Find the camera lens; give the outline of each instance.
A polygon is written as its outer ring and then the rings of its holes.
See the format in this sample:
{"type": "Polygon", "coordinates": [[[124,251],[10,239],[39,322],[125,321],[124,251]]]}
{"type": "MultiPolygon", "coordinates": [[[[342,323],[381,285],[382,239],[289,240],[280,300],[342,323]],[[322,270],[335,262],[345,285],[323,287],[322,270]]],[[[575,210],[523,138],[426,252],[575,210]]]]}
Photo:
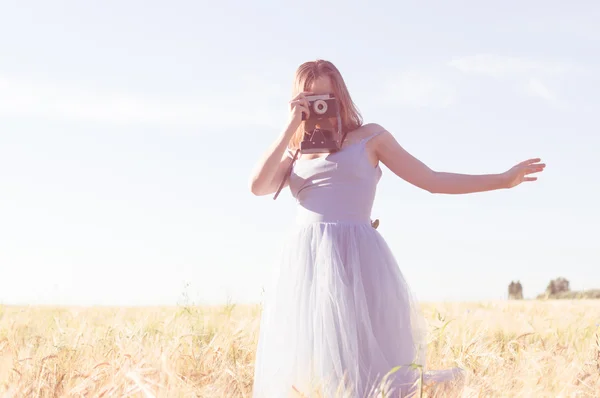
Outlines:
{"type": "Polygon", "coordinates": [[[315,112],[318,114],[323,114],[327,111],[328,107],[326,102],[322,100],[317,100],[319,101],[316,101],[313,107],[315,112]]]}

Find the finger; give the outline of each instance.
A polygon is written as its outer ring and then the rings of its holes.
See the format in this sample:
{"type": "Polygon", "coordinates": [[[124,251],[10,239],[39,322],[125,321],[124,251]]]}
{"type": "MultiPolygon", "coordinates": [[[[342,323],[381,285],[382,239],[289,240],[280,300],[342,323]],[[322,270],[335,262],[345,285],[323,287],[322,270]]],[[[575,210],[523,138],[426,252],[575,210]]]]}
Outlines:
{"type": "Polygon", "coordinates": [[[543,163],[533,163],[535,164],[531,164],[524,166],[527,167],[532,168],[530,167],[537,168],[543,168],[547,165],[543,163]]]}
{"type": "Polygon", "coordinates": [[[528,174],[532,173],[541,172],[544,170],[545,166],[546,165],[538,165],[534,166],[530,166],[525,169],[525,173],[528,174]]]}
{"type": "Polygon", "coordinates": [[[308,106],[309,104],[308,100],[304,97],[301,97],[294,99],[288,102],[291,103],[300,103],[304,105],[304,106],[308,106]]]}
{"type": "Polygon", "coordinates": [[[299,106],[303,106],[304,102],[300,99],[298,99],[296,100],[290,101],[290,110],[293,110],[294,107],[299,106]]]}
{"type": "Polygon", "coordinates": [[[525,177],[524,180],[526,182],[536,181],[537,179],[537,177],[525,177]]]}
{"type": "Polygon", "coordinates": [[[530,168],[534,168],[538,169],[538,168],[540,169],[545,168],[546,165],[544,164],[534,164],[530,165],[524,167],[528,169],[530,168]]]}
{"type": "Polygon", "coordinates": [[[303,105],[303,106],[307,108],[308,110],[309,106],[309,103],[307,99],[305,98],[302,99],[303,105]]]}
{"type": "Polygon", "coordinates": [[[301,104],[298,104],[294,107],[299,110],[305,113],[307,119],[310,115],[310,112],[308,108],[309,107],[306,107],[301,104]]]}
{"type": "Polygon", "coordinates": [[[313,94],[312,92],[304,91],[299,93],[295,96],[294,96],[292,100],[296,100],[302,98],[307,95],[311,95],[313,94]]]}
{"type": "Polygon", "coordinates": [[[539,158],[532,158],[534,159],[529,159],[521,162],[520,164],[519,162],[519,166],[526,166],[531,164],[540,162],[542,160],[539,158]]]}
{"type": "Polygon", "coordinates": [[[538,173],[539,173],[543,170],[532,170],[534,171],[525,172],[524,175],[530,175],[538,173]]]}
{"type": "Polygon", "coordinates": [[[528,172],[523,174],[523,178],[524,177],[537,174],[541,172],[539,171],[531,171],[533,172],[528,172]]]}

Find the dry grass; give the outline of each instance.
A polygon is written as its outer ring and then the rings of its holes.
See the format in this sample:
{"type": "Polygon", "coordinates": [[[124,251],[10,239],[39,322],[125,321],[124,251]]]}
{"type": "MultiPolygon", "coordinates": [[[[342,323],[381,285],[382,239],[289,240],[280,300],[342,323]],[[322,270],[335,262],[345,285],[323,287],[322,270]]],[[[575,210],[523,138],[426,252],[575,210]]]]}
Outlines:
{"type": "MultiPolygon", "coordinates": [[[[52,397],[56,396],[117,397],[251,397],[254,353],[260,312],[259,306],[229,306],[225,307],[91,308],[0,307],[0,396],[52,397]]],[[[459,365],[467,371],[462,390],[428,390],[424,395],[483,397],[583,397],[600,396],[600,301],[560,301],[523,301],[451,304],[447,303],[426,304],[422,306],[431,325],[429,367],[436,368],[459,365]]]]}

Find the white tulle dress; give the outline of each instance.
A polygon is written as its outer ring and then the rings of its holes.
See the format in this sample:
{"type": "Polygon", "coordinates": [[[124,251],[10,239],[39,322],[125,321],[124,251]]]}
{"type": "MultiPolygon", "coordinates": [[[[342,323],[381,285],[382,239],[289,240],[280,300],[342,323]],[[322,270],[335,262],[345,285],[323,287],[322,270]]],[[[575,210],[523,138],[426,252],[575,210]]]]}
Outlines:
{"type": "MultiPolygon", "coordinates": [[[[397,397],[411,391],[419,372],[409,366],[414,363],[425,365],[425,325],[395,258],[379,232],[371,226],[371,212],[377,185],[382,173],[379,166],[373,167],[366,156],[365,145],[372,135],[324,158],[297,160],[290,177],[290,189],[298,204],[297,223],[282,249],[271,284],[266,288],[256,354],[253,396],[274,398],[296,396],[317,396],[317,390],[325,397],[349,396],[366,397],[376,391],[384,376],[397,366],[405,366],[388,377],[388,397],[397,397]]],[[[457,376],[458,368],[425,373],[425,380],[447,381],[457,376]]]]}

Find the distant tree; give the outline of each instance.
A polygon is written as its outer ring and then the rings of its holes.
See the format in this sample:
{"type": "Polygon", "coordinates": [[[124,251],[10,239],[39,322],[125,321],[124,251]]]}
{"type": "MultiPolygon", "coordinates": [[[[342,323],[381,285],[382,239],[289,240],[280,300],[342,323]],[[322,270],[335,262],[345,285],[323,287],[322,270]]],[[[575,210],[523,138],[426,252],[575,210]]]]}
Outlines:
{"type": "Polygon", "coordinates": [[[546,294],[552,296],[562,293],[571,291],[570,290],[570,286],[568,280],[562,277],[560,277],[551,281],[546,289],[546,294]]]}
{"type": "Polygon", "coordinates": [[[509,299],[518,300],[522,300],[523,298],[523,290],[520,281],[514,282],[512,280],[508,288],[508,297],[509,299]]]}
{"type": "Polygon", "coordinates": [[[538,295],[537,299],[545,300],[550,299],[600,299],[600,289],[592,289],[584,291],[570,291],[570,284],[568,280],[562,277],[550,281],[544,293],[538,295]]]}

